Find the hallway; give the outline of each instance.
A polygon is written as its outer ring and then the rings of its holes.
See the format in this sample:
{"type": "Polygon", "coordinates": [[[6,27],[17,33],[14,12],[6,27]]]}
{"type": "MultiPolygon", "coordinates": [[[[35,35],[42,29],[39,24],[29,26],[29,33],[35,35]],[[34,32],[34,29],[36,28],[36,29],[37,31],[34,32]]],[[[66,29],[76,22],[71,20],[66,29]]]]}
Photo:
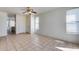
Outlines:
{"type": "Polygon", "coordinates": [[[75,44],[70,43],[58,40],[57,40],[54,38],[50,38],[45,36],[32,34],[31,35],[29,34],[19,34],[15,35],[9,35],[6,37],[4,37],[0,38],[0,51],[70,51],[68,50],[73,51],[74,49],[77,50],[79,49],[79,46],[75,44]]]}

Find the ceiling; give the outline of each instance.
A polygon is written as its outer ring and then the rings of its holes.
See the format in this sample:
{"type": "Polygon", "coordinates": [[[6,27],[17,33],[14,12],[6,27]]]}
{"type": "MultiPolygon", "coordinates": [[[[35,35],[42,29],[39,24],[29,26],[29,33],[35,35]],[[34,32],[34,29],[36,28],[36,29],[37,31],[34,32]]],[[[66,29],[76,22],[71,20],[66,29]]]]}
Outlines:
{"type": "MultiPolygon", "coordinates": [[[[7,12],[13,14],[22,14],[23,10],[24,12],[25,7],[0,7],[0,11],[7,12]]],[[[34,10],[35,11],[39,14],[45,12],[50,11],[48,10],[53,10],[59,7],[32,7],[34,10]]]]}

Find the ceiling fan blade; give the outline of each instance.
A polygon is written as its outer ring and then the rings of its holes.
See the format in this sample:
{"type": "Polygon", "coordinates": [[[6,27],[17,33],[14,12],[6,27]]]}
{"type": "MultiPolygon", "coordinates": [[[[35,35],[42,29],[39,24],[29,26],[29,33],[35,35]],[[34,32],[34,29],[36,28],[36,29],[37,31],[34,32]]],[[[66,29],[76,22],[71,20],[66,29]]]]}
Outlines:
{"type": "Polygon", "coordinates": [[[23,13],[24,14],[28,12],[25,11],[21,13],[23,13]]]}
{"type": "Polygon", "coordinates": [[[35,12],[32,8],[31,12],[35,14],[38,12],[35,12]]]}
{"type": "Polygon", "coordinates": [[[33,12],[31,13],[37,14],[37,12],[33,12]]]}

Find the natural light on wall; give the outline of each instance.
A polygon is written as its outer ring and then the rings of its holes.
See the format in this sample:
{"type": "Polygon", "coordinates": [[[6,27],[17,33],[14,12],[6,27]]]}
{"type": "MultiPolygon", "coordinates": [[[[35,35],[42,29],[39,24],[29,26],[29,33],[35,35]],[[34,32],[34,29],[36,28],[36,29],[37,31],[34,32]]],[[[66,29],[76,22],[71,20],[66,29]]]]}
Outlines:
{"type": "Polygon", "coordinates": [[[78,8],[76,9],[68,10],[66,14],[66,32],[68,33],[75,34],[79,34],[79,9],[78,8]]]}

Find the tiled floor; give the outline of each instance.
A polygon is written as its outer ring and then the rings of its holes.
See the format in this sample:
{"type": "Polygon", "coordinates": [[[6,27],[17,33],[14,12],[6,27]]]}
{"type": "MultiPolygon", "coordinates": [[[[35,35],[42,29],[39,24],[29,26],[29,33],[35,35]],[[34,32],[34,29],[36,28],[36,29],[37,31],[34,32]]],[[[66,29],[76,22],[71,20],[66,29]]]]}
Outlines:
{"type": "Polygon", "coordinates": [[[71,51],[75,50],[79,50],[79,46],[75,44],[70,43],[62,41],[56,39],[43,36],[33,34],[29,35],[31,34],[19,34],[17,35],[9,35],[6,37],[0,38],[0,51],[65,51],[70,50],[71,51]]]}

